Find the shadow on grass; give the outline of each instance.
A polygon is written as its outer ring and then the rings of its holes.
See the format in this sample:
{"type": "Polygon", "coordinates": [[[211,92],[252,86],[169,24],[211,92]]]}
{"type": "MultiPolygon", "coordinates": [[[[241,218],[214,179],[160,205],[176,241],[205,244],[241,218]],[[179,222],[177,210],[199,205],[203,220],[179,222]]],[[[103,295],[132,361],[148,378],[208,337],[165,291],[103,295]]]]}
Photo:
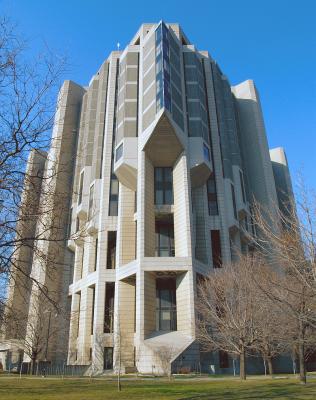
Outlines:
{"type": "Polygon", "coordinates": [[[270,400],[276,399],[297,400],[303,399],[310,400],[316,399],[316,385],[310,384],[303,386],[299,385],[299,383],[288,383],[285,387],[283,383],[281,388],[279,384],[273,385],[274,384],[249,385],[246,382],[239,385],[245,385],[244,387],[234,386],[226,389],[220,388],[209,388],[204,394],[194,394],[190,396],[181,397],[177,400],[201,400],[205,399],[212,400],[216,400],[220,399],[227,400],[257,400],[261,399],[270,400]]]}
{"type": "Polygon", "coordinates": [[[146,400],[165,400],[169,399],[178,400],[274,400],[316,400],[316,383],[309,383],[304,387],[294,380],[265,381],[251,380],[244,382],[228,381],[194,381],[185,382],[174,381],[170,382],[164,381],[126,381],[122,382],[122,392],[118,393],[116,387],[116,383],[112,381],[96,380],[74,380],[70,379],[58,380],[24,379],[20,380],[12,379],[0,380],[0,400],[78,400],[112,400],[116,399],[125,400],[141,399],[146,400]]]}

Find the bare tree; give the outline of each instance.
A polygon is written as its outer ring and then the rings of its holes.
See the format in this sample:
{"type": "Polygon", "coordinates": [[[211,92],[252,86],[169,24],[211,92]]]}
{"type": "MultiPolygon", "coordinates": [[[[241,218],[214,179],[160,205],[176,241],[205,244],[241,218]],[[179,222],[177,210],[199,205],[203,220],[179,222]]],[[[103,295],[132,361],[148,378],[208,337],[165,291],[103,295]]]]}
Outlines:
{"type": "Polygon", "coordinates": [[[233,264],[224,265],[223,268],[215,270],[199,284],[196,306],[198,318],[197,319],[197,336],[204,350],[211,351],[221,350],[238,356],[240,361],[240,379],[246,379],[246,356],[251,353],[257,340],[257,332],[258,324],[256,312],[256,306],[254,302],[254,288],[251,278],[251,271],[254,266],[258,267],[256,259],[249,257],[244,257],[233,264]]]}
{"type": "Polygon", "coordinates": [[[269,259],[279,273],[271,275],[268,289],[257,280],[257,285],[271,301],[277,303],[285,314],[292,333],[288,335],[289,342],[287,346],[297,349],[300,368],[300,381],[306,384],[306,371],[305,362],[308,350],[312,344],[316,327],[316,259],[315,255],[316,249],[316,207],[315,196],[301,184],[296,196],[297,202],[296,204],[290,199],[277,209],[277,215],[274,228],[272,230],[268,220],[272,218],[269,210],[264,209],[260,204],[254,202],[254,222],[258,235],[253,239],[257,250],[264,258],[269,259]]]}
{"type": "Polygon", "coordinates": [[[52,306],[51,302],[38,291],[39,300],[35,301],[34,297],[31,305],[30,305],[28,317],[26,322],[23,312],[20,316],[17,312],[10,316],[10,325],[14,331],[19,344],[20,350],[30,358],[30,373],[34,374],[39,361],[48,361],[51,357],[51,352],[53,348],[52,343],[56,338],[59,335],[63,333],[64,325],[60,323],[60,318],[68,319],[68,317],[65,313],[61,316],[56,313],[56,309],[52,306]],[[56,323],[57,316],[59,323],[56,323]]]}
{"type": "MultiPolygon", "coordinates": [[[[59,327],[51,321],[50,332],[54,332],[60,344],[65,345],[65,341],[61,342],[62,330],[67,329],[67,324],[60,306],[65,303],[68,274],[72,261],[72,255],[66,246],[69,233],[66,228],[71,219],[68,215],[72,191],[72,175],[76,141],[76,131],[72,130],[64,135],[64,126],[63,111],[69,98],[63,86],[59,93],[56,108],[56,99],[65,67],[65,60],[54,55],[48,49],[36,59],[28,59],[25,41],[21,41],[16,33],[16,29],[7,19],[0,19],[0,304],[5,305],[5,311],[1,315],[0,326],[3,339],[9,341],[18,341],[33,362],[43,355],[43,349],[51,348],[56,338],[50,334],[43,345],[43,324],[47,325],[49,316],[58,315],[59,327]],[[43,304],[50,313],[44,313],[43,304]],[[53,134],[49,133],[53,127],[53,134]]],[[[81,223],[72,239],[77,240],[85,229],[81,223]]],[[[73,107],[76,108],[78,104],[74,102],[73,107]]],[[[57,359],[57,347],[54,351],[57,359]]]]}
{"type": "Polygon", "coordinates": [[[256,322],[256,333],[257,339],[254,343],[253,348],[256,353],[262,356],[266,373],[266,365],[271,376],[274,374],[273,361],[276,357],[287,352],[289,348],[289,342],[291,336],[290,321],[287,314],[283,310],[276,302],[271,299],[270,292],[270,285],[271,281],[277,281],[280,277],[264,260],[260,260],[257,254],[256,259],[261,268],[256,267],[252,269],[250,278],[254,294],[253,301],[255,306],[256,322]]]}
{"type": "MultiPolygon", "coordinates": [[[[54,121],[55,99],[60,83],[60,79],[65,67],[65,59],[54,56],[48,49],[36,59],[27,59],[27,43],[18,36],[16,27],[6,18],[0,18],[0,25],[0,290],[0,303],[5,303],[5,287],[9,281],[18,280],[20,285],[29,289],[31,282],[36,282],[36,277],[29,277],[29,272],[26,266],[27,253],[34,250],[34,242],[44,234],[48,227],[43,225],[35,234],[34,221],[39,217],[38,200],[42,185],[44,165],[46,157],[44,150],[48,148],[50,141],[49,132],[54,121]],[[33,167],[25,170],[26,164],[31,151],[33,151],[33,167]],[[23,188],[27,188],[28,194],[21,198],[23,192],[23,188]]],[[[53,167],[45,178],[48,182],[55,172],[53,167]]],[[[38,255],[42,257],[41,250],[37,249],[38,255]]],[[[48,184],[46,190],[50,189],[48,184]]],[[[42,287],[44,293],[46,288],[42,287]]]]}
{"type": "Polygon", "coordinates": [[[270,338],[273,339],[274,332],[278,338],[280,346],[284,346],[288,353],[296,353],[299,359],[300,373],[300,379],[302,383],[306,383],[306,370],[305,363],[309,350],[315,346],[315,329],[313,325],[307,322],[308,320],[310,311],[315,307],[314,298],[304,285],[293,276],[287,273],[285,274],[276,273],[271,269],[269,275],[269,279],[265,282],[257,277],[255,278],[258,289],[264,293],[268,303],[273,304],[269,318],[273,321],[274,315],[277,320],[271,328],[271,334],[270,338]],[[277,327],[278,331],[274,331],[277,327]]]}
{"type": "MultiPolygon", "coordinates": [[[[115,344],[115,366],[117,377],[117,390],[120,392],[122,389],[121,379],[122,361],[122,352],[124,348],[124,341],[122,337],[120,315],[119,311],[117,308],[115,319],[116,317],[116,329],[114,330],[115,344]]],[[[119,301],[117,298],[117,302],[119,303],[119,301]]]]}

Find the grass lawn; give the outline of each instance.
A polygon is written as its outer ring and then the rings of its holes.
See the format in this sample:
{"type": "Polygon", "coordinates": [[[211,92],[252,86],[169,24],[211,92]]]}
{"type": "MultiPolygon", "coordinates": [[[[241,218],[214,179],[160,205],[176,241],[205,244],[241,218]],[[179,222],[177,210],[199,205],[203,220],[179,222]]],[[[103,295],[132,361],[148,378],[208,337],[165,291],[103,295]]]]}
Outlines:
{"type": "Polygon", "coordinates": [[[91,382],[87,379],[74,379],[32,378],[0,377],[0,399],[11,400],[91,400],[107,400],[124,399],[129,400],[138,399],[155,400],[173,399],[190,400],[207,399],[214,400],[222,399],[226,400],[269,399],[276,399],[280,400],[287,399],[316,399],[316,382],[309,383],[305,386],[301,386],[296,379],[251,379],[245,382],[227,379],[219,380],[174,380],[170,382],[165,380],[148,381],[140,380],[122,382],[122,392],[118,393],[115,382],[96,379],[91,382]]]}

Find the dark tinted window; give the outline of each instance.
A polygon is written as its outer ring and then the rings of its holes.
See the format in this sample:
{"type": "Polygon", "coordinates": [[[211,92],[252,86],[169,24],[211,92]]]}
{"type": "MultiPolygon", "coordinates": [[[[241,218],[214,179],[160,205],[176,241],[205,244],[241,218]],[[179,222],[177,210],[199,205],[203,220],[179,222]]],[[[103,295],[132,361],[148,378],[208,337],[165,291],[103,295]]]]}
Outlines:
{"type": "Polygon", "coordinates": [[[155,176],[155,204],[159,205],[168,204],[173,204],[173,171],[171,167],[157,167],[154,172],[155,176]]]}

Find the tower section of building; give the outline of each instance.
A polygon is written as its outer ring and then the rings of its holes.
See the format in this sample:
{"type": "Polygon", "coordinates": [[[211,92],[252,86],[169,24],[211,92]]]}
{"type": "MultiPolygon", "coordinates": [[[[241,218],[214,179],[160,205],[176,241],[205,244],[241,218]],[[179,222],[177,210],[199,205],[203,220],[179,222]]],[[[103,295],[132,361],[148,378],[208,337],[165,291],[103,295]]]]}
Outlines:
{"type": "MultiPolygon", "coordinates": [[[[71,276],[67,299],[60,298],[61,307],[70,304],[68,350],[67,363],[89,365],[95,371],[123,369],[127,372],[135,370],[146,373],[162,372],[161,355],[169,351],[169,362],[174,370],[184,365],[193,369],[197,364],[207,367],[211,360],[203,357],[196,340],[195,323],[195,302],[199,280],[224,264],[235,260],[238,252],[251,252],[251,206],[254,199],[272,210],[277,202],[276,189],[258,93],[252,81],[247,81],[233,87],[209,54],[198,50],[189,41],[178,24],[143,24],[130,43],[123,51],[113,51],[85,88],[80,88],[80,98],[76,122],[76,143],[70,148],[62,147],[59,158],[65,150],[74,161],[69,187],[70,204],[67,221],[62,222],[69,238],[61,254],[68,254],[64,261],[71,276]]],[[[60,268],[59,279],[63,280],[64,269],[60,268]]],[[[220,363],[215,354],[211,363],[220,363]]]]}
{"type": "Polygon", "coordinates": [[[114,368],[119,364],[127,369],[135,368],[143,372],[152,372],[153,365],[159,370],[159,351],[167,347],[173,349],[172,361],[175,366],[184,357],[193,364],[199,360],[199,351],[195,338],[195,301],[197,280],[235,257],[238,251],[247,252],[249,247],[247,230],[251,229],[251,201],[253,197],[267,205],[277,199],[258,95],[251,80],[232,88],[227,79],[207,52],[201,52],[190,44],[178,24],[144,24],[123,52],[113,52],[93,78],[84,97],[81,117],[74,188],[72,234],[78,233],[78,239],[69,241],[69,245],[75,253],[74,281],[70,288],[74,318],[71,324],[69,362],[86,363],[92,362],[99,367],[114,368]],[[244,107],[243,99],[249,100],[248,109],[244,107]],[[249,150],[249,141],[254,144],[249,150]]]}

